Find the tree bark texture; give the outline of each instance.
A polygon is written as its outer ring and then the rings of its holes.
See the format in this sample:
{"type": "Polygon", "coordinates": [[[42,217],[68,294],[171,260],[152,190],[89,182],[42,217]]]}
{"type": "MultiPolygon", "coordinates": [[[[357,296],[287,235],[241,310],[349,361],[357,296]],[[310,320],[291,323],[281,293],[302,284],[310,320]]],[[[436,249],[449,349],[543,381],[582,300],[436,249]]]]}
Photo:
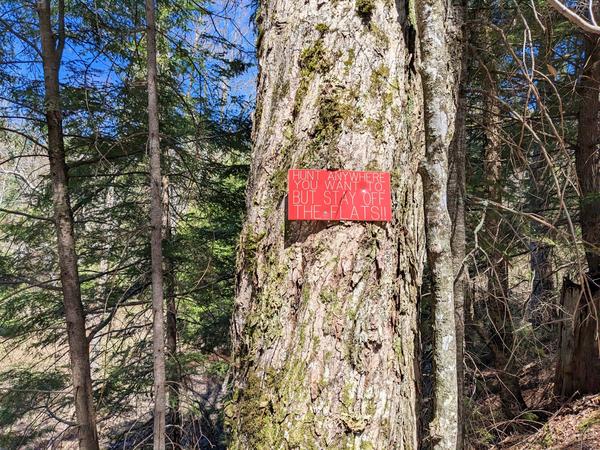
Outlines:
{"type": "Polygon", "coordinates": [[[596,36],[586,38],[585,63],[578,91],[581,100],[578,122],[578,135],[576,151],[576,166],[580,189],[580,221],[583,241],[586,246],[586,256],[588,264],[588,270],[592,278],[600,277],[600,37],[596,36]]]}
{"type": "Polygon", "coordinates": [[[557,366],[557,377],[555,381],[555,394],[566,398],[576,394],[580,395],[600,392],[600,360],[596,335],[597,329],[597,315],[600,308],[600,292],[595,291],[590,298],[590,286],[584,287],[565,279],[563,283],[560,304],[564,319],[559,323],[559,356],[557,366]]]}
{"type": "Polygon", "coordinates": [[[52,12],[49,0],[41,0],[36,4],[39,20],[44,77],[46,119],[48,130],[48,152],[52,184],[54,217],[57,239],[60,273],[67,330],[70,360],[79,442],[79,448],[86,450],[99,449],[96,428],[95,408],[93,400],[88,338],[86,334],[85,319],[81,296],[75,238],[73,212],[70,204],[67,167],[65,161],[65,153],[60,92],[59,73],[65,37],[64,26],[64,3],[59,0],[58,13],[58,32],[55,34],[52,28],[52,12]]]}
{"type": "Polygon", "coordinates": [[[233,351],[233,394],[225,413],[232,435],[231,448],[417,448],[418,342],[416,315],[423,256],[422,195],[417,167],[423,156],[421,117],[422,105],[418,76],[413,69],[416,62],[414,12],[403,2],[342,1],[334,2],[273,0],[262,4],[258,15],[260,72],[253,135],[254,147],[247,197],[248,214],[239,245],[236,306],[232,326],[233,351]],[[337,222],[286,222],[286,181],[289,168],[376,170],[391,171],[394,215],[391,223],[337,222]]]}
{"type": "MultiPolygon", "coordinates": [[[[465,266],[466,244],[465,211],[466,187],[466,169],[467,143],[466,139],[467,95],[468,52],[467,47],[468,38],[467,31],[463,29],[460,37],[462,41],[459,45],[460,68],[459,85],[457,96],[457,106],[453,140],[449,156],[448,201],[448,209],[452,223],[451,246],[453,259],[454,281],[454,293],[456,336],[457,361],[458,405],[458,418],[459,424],[457,440],[457,448],[463,448],[464,422],[464,367],[465,331],[465,300],[468,271],[465,266]]],[[[463,8],[461,16],[462,21],[465,21],[463,8]]]]}
{"type": "Polygon", "coordinates": [[[432,420],[429,428],[433,449],[456,449],[458,433],[458,396],[454,280],[455,276],[451,243],[452,225],[448,209],[447,195],[448,173],[448,155],[451,147],[456,115],[455,94],[457,60],[454,65],[451,50],[456,44],[449,16],[454,17],[444,0],[417,0],[416,5],[417,26],[421,53],[420,69],[423,92],[426,156],[421,166],[424,191],[424,204],[428,263],[432,278],[433,322],[434,395],[432,420]]]}
{"type": "Polygon", "coordinates": [[[157,85],[157,70],[155,4],[154,0],[146,0],[147,38],[147,77],[148,99],[148,145],[150,161],[150,181],[151,209],[150,213],[151,227],[151,268],[153,323],[154,394],[154,420],[153,437],[155,450],[164,450],[166,438],[166,382],[165,363],[164,308],[162,238],[162,224],[163,220],[162,201],[161,152],[160,148],[157,85]]]}
{"type": "Polygon", "coordinates": [[[584,284],[578,290],[571,286],[564,287],[561,301],[563,321],[560,326],[560,344],[555,386],[556,392],[567,397],[573,394],[596,393],[600,391],[600,296],[599,291],[600,269],[600,37],[587,35],[585,47],[585,63],[578,92],[580,96],[580,105],[577,146],[575,155],[577,172],[580,189],[580,222],[588,266],[588,276],[583,276],[584,284]]]}

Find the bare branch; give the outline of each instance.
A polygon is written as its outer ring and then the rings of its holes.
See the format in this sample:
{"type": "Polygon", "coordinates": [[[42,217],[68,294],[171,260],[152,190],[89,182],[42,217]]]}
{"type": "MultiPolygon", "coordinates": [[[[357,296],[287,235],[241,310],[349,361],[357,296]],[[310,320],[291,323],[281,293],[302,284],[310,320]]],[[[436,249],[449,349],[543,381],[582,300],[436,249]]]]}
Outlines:
{"type": "Polygon", "coordinates": [[[570,9],[566,6],[559,0],[549,0],[552,7],[558,11],[558,12],[572,23],[583,30],[589,33],[596,34],[600,34],[600,27],[594,24],[589,22],[585,19],[570,9]]]}

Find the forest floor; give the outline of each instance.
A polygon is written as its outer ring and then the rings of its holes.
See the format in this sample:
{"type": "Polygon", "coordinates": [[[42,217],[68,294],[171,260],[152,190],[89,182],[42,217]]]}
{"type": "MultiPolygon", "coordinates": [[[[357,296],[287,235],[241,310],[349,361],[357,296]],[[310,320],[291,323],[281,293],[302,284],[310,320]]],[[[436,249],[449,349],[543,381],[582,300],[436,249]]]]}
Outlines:
{"type": "MultiPolygon", "coordinates": [[[[593,395],[562,402],[553,395],[554,358],[551,351],[548,356],[524,366],[519,376],[523,394],[529,410],[513,421],[501,420],[499,395],[489,391],[478,399],[466,410],[472,412],[467,426],[473,445],[468,449],[521,450],[600,450],[600,395],[593,395]]],[[[198,375],[190,377],[185,384],[183,401],[190,413],[184,422],[185,448],[224,448],[220,441],[222,430],[217,419],[221,405],[218,399],[222,381],[219,377],[198,375]]],[[[141,398],[132,407],[131,416],[126,415],[115,421],[101,421],[100,430],[105,439],[102,448],[119,449],[145,448],[144,443],[150,443],[152,430],[150,398],[141,398]]],[[[77,448],[74,429],[46,418],[49,435],[18,448],[37,449],[47,448],[64,450],[77,448]]],[[[495,375],[491,370],[478,373],[478,386],[493,386],[495,375]]],[[[11,367],[13,363],[28,358],[24,352],[13,352],[4,363],[11,367]]],[[[25,420],[14,428],[13,432],[23,432],[28,425],[40,426],[39,422],[25,420]]],[[[50,367],[58,363],[50,358],[42,358],[37,370],[50,367]]],[[[199,373],[203,372],[202,368],[198,368],[199,373]]],[[[33,419],[28,416],[22,419],[33,419]]]]}
{"type": "Polygon", "coordinates": [[[501,442],[491,448],[501,450],[596,450],[600,449],[600,395],[591,395],[560,403],[553,394],[553,382],[554,366],[551,361],[527,365],[521,375],[521,381],[524,397],[530,409],[518,419],[516,429],[505,437],[501,442]]]}
{"type": "Polygon", "coordinates": [[[593,395],[584,397],[573,402],[564,405],[554,413],[544,425],[537,432],[511,435],[496,448],[500,449],[523,450],[536,450],[540,449],[561,450],[600,450],[600,395],[593,395]]]}

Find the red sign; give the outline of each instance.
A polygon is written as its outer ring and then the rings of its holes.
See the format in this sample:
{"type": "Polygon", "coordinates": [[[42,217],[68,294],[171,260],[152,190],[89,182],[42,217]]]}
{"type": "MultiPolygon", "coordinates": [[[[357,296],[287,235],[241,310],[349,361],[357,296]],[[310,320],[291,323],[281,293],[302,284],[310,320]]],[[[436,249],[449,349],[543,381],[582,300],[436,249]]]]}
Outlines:
{"type": "Polygon", "coordinates": [[[374,172],[339,170],[312,170],[290,169],[288,173],[288,220],[377,221],[391,221],[391,197],[390,176],[389,172],[374,172]]]}

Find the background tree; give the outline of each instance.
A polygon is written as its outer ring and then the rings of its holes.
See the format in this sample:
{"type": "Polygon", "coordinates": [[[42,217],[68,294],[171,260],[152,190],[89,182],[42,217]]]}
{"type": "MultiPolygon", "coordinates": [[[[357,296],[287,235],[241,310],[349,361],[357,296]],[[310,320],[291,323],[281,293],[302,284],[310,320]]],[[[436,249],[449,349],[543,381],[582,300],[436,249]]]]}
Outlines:
{"type": "Polygon", "coordinates": [[[151,204],[150,208],[151,230],[150,238],[152,277],[153,349],[154,369],[153,373],[154,387],[154,425],[153,429],[154,449],[161,450],[165,448],[166,438],[166,388],[165,355],[164,303],[163,276],[163,254],[162,249],[163,227],[163,203],[161,165],[161,156],[159,132],[157,70],[155,6],[154,0],[146,0],[147,42],[147,79],[148,101],[148,144],[150,164],[150,190],[151,204]]]}
{"type": "Polygon", "coordinates": [[[54,225],[56,229],[60,276],[68,338],[69,352],[80,448],[87,450],[98,449],[95,412],[92,396],[92,385],[88,342],[85,317],[82,304],[73,220],[68,183],[68,174],[65,159],[61,98],[59,80],[62,55],[65,45],[65,6],[63,1],[58,2],[58,18],[55,32],[52,24],[53,12],[49,0],[41,0],[37,4],[41,50],[36,45],[35,50],[39,51],[43,62],[44,82],[44,101],[47,130],[47,145],[52,183],[52,199],[54,214],[54,225]]]}
{"type": "Polygon", "coordinates": [[[575,162],[579,188],[579,218],[587,265],[587,274],[581,276],[581,286],[574,286],[567,282],[563,288],[561,305],[564,309],[563,317],[568,320],[560,327],[560,350],[555,389],[560,395],[569,396],[574,394],[595,393],[600,391],[600,295],[598,295],[598,280],[600,276],[600,118],[598,112],[600,108],[600,29],[590,24],[595,24],[594,16],[600,15],[600,5],[590,2],[587,20],[553,2],[560,12],[584,31],[581,65],[581,78],[577,88],[580,99],[578,116],[577,139],[575,146],[575,162]]]}
{"type": "MultiPolygon", "coordinates": [[[[148,174],[145,156],[147,130],[145,68],[144,9],[142,4],[69,3],[65,10],[68,37],[61,80],[65,123],[65,149],[81,272],[82,300],[88,319],[92,370],[102,441],[139,442],[151,435],[147,425],[148,404],[144,401],[152,385],[149,295],[150,279],[150,252],[147,238],[148,196],[148,174]]],[[[163,3],[165,13],[158,17],[158,29],[170,31],[157,36],[163,67],[159,100],[163,143],[167,159],[173,233],[165,242],[165,255],[178,269],[173,287],[179,315],[180,346],[176,355],[169,355],[169,368],[177,361],[183,420],[180,426],[183,447],[202,433],[216,443],[223,437],[213,435],[220,427],[215,405],[194,392],[220,393],[227,360],[228,324],[232,302],[235,239],[241,223],[246,165],[248,104],[243,96],[222,96],[219,87],[245,72],[250,55],[240,44],[226,41],[238,31],[223,32],[230,9],[210,21],[207,9],[180,3],[163,3]]],[[[73,400],[64,391],[64,334],[60,333],[61,301],[50,244],[52,231],[47,172],[41,157],[44,153],[43,112],[37,59],[25,52],[17,38],[3,40],[2,96],[6,101],[3,105],[2,165],[4,186],[2,229],[3,245],[2,281],[0,311],[3,348],[10,360],[3,368],[0,405],[2,445],[18,447],[50,437],[70,436],[73,400]],[[35,344],[43,356],[33,361],[19,349],[35,344]],[[25,220],[30,215],[43,220],[25,220]]],[[[19,29],[28,40],[36,38],[36,30],[21,13],[36,14],[34,9],[27,10],[3,3],[3,29],[19,29]]]]}

